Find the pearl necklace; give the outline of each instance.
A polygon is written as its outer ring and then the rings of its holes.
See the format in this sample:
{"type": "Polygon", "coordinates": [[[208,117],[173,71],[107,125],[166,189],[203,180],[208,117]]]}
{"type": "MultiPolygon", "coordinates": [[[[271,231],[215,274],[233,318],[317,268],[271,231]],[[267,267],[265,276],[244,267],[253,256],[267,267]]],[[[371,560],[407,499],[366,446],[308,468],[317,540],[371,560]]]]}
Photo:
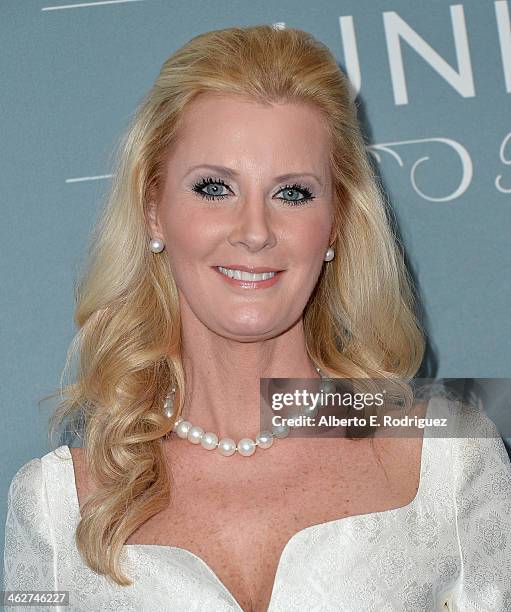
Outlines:
{"type": "MultiPolygon", "coordinates": [[[[270,448],[273,444],[275,438],[284,438],[288,436],[290,429],[287,424],[275,425],[271,431],[260,431],[257,435],[255,440],[248,438],[242,438],[237,445],[232,438],[226,437],[219,440],[217,435],[212,432],[206,432],[200,427],[195,425],[179,416],[172,430],[181,438],[186,439],[194,444],[201,444],[202,447],[208,450],[212,450],[217,449],[220,455],[225,456],[230,456],[237,452],[241,455],[246,456],[251,456],[255,451],[257,447],[264,449],[270,448]]],[[[164,405],[164,412],[166,417],[170,418],[174,415],[173,406],[173,396],[177,388],[174,387],[169,394],[166,395],[164,405]]],[[[325,377],[319,367],[315,367],[323,381],[325,377]]],[[[312,411],[305,409],[304,414],[314,415],[312,411]]]]}

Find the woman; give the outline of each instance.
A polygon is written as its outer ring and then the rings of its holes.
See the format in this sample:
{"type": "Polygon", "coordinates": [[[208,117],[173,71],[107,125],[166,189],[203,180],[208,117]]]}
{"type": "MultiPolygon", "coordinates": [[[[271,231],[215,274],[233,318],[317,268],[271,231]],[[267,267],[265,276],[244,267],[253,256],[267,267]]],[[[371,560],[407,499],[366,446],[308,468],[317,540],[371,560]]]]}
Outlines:
{"type": "MultiPolygon", "coordinates": [[[[121,148],[110,196],[96,232],[88,268],[79,288],[76,318],[79,329],[72,351],[79,351],[79,368],[51,425],[80,422],[84,448],[66,446],[22,466],[11,483],[6,534],[6,589],[68,589],[72,610],[354,610],[504,610],[509,603],[510,516],[503,499],[511,484],[509,461],[499,436],[465,439],[463,411],[457,413],[458,438],[327,438],[286,436],[286,431],[259,432],[260,378],[380,378],[398,382],[416,375],[424,353],[424,336],[414,314],[414,295],[375,179],[372,174],[345,78],[328,49],[303,31],[262,26],[214,31],[196,37],[166,60],[155,83],[138,110],[121,148]],[[481,545],[481,531],[488,527],[498,540],[493,547],[481,545]]],[[[479,418],[480,433],[492,432],[490,421],[479,418]]],[[[427,406],[428,415],[441,408],[431,400],[427,406]]]]}

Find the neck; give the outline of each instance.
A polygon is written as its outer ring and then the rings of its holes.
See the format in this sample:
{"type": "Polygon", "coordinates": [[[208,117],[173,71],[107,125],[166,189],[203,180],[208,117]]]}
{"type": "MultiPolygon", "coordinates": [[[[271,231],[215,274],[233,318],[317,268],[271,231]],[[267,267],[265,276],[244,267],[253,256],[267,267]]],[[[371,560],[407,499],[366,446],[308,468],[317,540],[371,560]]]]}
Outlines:
{"type": "Polygon", "coordinates": [[[302,319],[281,334],[263,341],[240,342],[220,336],[196,320],[182,316],[182,355],[186,381],[186,397],[182,415],[187,420],[207,431],[215,432],[219,438],[230,437],[237,441],[245,437],[255,438],[260,428],[260,378],[319,378],[315,366],[307,354],[302,319]]]}

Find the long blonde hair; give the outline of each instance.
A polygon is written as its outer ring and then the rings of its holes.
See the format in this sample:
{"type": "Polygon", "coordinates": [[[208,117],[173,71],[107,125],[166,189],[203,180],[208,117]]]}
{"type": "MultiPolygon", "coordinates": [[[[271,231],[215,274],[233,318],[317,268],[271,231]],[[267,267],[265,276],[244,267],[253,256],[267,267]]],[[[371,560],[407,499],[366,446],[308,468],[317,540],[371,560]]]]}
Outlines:
{"type": "Polygon", "coordinates": [[[88,567],[122,585],[133,584],[121,571],[120,557],[124,543],[136,529],[169,504],[170,488],[161,442],[181,413],[186,383],[180,354],[180,318],[177,289],[164,256],[156,256],[148,250],[149,235],[145,215],[150,196],[162,186],[164,161],[173,142],[188,103],[203,91],[236,94],[267,104],[284,101],[310,103],[323,114],[331,133],[331,166],[334,184],[335,259],[325,266],[303,314],[307,350],[312,361],[333,377],[407,379],[416,375],[424,354],[424,334],[414,313],[415,298],[398,240],[394,235],[388,207],[369,161],[346,78],[328,48],[303,30],[260,25],[211,31],[194,37],[164,62],[153,86],[140,103],[116,152],[113,177],[104,207],[93,232],[85,267],[77,284],[75,319],[78,331],[70,347],[61,380],[61,399],[49,422],[51,435],[66,422],[82,434],[88,470],[97,486],[84,503],[76,535],[76,545],[88,567]],[[171,386],[178,387],[176,416],[170,422],[162,413],[163,399],[171,386]],[[74,382],[63,386],[62,381],[74,355],[79,355],[74,382]]]}

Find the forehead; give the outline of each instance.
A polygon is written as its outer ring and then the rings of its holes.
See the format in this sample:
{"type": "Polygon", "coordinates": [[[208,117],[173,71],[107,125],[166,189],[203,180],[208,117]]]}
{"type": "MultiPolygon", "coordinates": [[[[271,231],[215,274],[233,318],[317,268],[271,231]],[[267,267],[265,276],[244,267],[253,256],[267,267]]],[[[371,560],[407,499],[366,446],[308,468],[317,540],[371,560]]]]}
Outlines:
{"type": "Polygon", "coordinates": [[[326,175],[329,156],[329,132],[325,119],[319,110],[308,104],[290,102],[267,105],[239,96],[207,92],[200,95],[187,106],[182,117],[182,122],[169,161],[174,170],[184,169],[191,164],[207,163],[225,165],[237,169],[241,172],[258,170],[263,176],[266,171],[272,175],[294,171],[313,171],[321,175],[326,175]]]}

